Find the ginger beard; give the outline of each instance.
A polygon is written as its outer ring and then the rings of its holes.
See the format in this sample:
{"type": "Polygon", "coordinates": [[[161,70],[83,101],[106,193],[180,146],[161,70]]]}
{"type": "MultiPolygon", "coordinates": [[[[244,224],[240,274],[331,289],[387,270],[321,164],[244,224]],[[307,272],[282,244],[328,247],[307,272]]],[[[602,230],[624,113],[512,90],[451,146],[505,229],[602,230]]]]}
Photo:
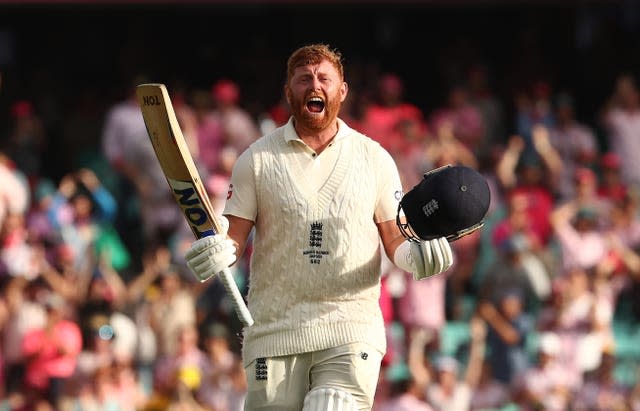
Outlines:
{"type": "Polygon", "coordinates": [[[324,96],[316,92],[310,91],[302,98],[297,98],[289,89],[288,94],[291,111],[297,125],[311,131],[321,131],[330,127],[337,118],[342,102],[339,91],[331,96],[324,96]]]}

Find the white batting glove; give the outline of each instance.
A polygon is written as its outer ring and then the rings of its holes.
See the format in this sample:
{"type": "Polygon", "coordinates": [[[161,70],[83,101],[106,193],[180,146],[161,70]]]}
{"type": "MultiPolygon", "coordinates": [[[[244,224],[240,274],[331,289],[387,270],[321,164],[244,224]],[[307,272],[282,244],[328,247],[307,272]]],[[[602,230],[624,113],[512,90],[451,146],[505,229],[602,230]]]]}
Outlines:
{"type": "Polygon", "coordinates": [[[236,261],[236,248],[232,240],[227,237],[228,221],[223,215],[220,219],[222,227],[221,232],[212,236],[204,237],[193,242],[190,248],[185,254],[185,260],[188,266],[195,276],[200,282],[204,282],[226,268],[227,268],[236,261]]]}
{"type": "Polygon", "coordinates": [[[399,268],[412,273],[415,280],[420,280],[440,273],[450,268],[453,263],[453,254],[448,241],[443,236],[432,240],[416,242],[404,241],[396,250],[394,256],[394,262],[399,268]]]}

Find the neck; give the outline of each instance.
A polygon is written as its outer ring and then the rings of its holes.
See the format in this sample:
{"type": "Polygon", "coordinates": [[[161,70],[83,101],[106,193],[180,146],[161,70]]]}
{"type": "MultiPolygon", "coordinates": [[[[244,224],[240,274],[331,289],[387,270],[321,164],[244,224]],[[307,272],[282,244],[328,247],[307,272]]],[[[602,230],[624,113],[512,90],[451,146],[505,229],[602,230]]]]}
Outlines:
{"type": "Polygon", "coordinates": [[[298,135],[302,141],[319,154],[322,151],[333,141],[338,131],[338,124],[337,120],[332,123],[332,125],[324,129],[318,131],[306,129],[300,126],[294,121],[294,126],[298,135]]]}

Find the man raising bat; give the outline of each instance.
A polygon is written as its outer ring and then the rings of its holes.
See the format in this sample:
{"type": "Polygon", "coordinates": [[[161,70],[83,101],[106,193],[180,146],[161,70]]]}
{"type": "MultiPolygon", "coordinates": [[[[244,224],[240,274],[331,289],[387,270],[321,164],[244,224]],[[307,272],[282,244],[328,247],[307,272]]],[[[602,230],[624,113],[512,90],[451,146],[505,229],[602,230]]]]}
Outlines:
{"type": "Polygon", "coordinates": [[[406,239],[396,221],[402,189],[398,170],[391,156],[378,143],[350,128],[337,116],[348,91],[340,53],[321,43],[300,47],[289,56],[284,92],[293,114],[288,123],[254,142],[238,159],[233,170],[229,195],[223,213],[228,221],[227,235],[234,244],[220,234],[195,241],[186,255],[187,263],[199,279],[209,278],[243,252],[251,230],[255,229],[247,303],[255,324],[245,327],[242,351],[248,382],[245,409],[291,411],[368,410],[372,408],[381,361],[386,349],[384,324],[379,303],[381,267],[381,242],[387,255],[401,268],[414,273],[415,278],[422,279],[447,270],[453,262],[452,251],[445,236],[427,240],[406,239]]]}

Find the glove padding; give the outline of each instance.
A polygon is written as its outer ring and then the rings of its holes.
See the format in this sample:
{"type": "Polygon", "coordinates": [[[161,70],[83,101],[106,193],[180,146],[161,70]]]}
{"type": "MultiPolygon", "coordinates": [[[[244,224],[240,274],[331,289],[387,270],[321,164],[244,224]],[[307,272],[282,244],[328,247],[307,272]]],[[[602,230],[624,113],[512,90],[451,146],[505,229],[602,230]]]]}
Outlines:
{"type": "Polygon", "coordinates": [[[416,267],[416,270],[412,272],[415,280],[419,280],[445,271],[451,267],[453,263],[453,255],[448,240],[444,237],[440,237],[432,240],[416,242],[411,242],[410,251],[416,267]]]}
{"type": "Polygon", "coordinates": [[[451,267],[453,263],[453,254],[449,243],[444,236],[436,239],[416,242],[412,241],[405,241],[395,250],[394,261],[395,265],[404,270],[412,273],[415,280],[420,280],[445,271],[451,267]]]}
{"type": "Polygon", "coordinates": [[[200,282],[204,282],[221,271],[227,268],[236,261],[236,248],[232,240],[227,238],[228,220],[224,216],[220,217],[221,229],[221,233],[210,236],[204,237],[193,242],[190,248],[185,254],[185,260],[188,266],[195,276],[200,282]]]}

